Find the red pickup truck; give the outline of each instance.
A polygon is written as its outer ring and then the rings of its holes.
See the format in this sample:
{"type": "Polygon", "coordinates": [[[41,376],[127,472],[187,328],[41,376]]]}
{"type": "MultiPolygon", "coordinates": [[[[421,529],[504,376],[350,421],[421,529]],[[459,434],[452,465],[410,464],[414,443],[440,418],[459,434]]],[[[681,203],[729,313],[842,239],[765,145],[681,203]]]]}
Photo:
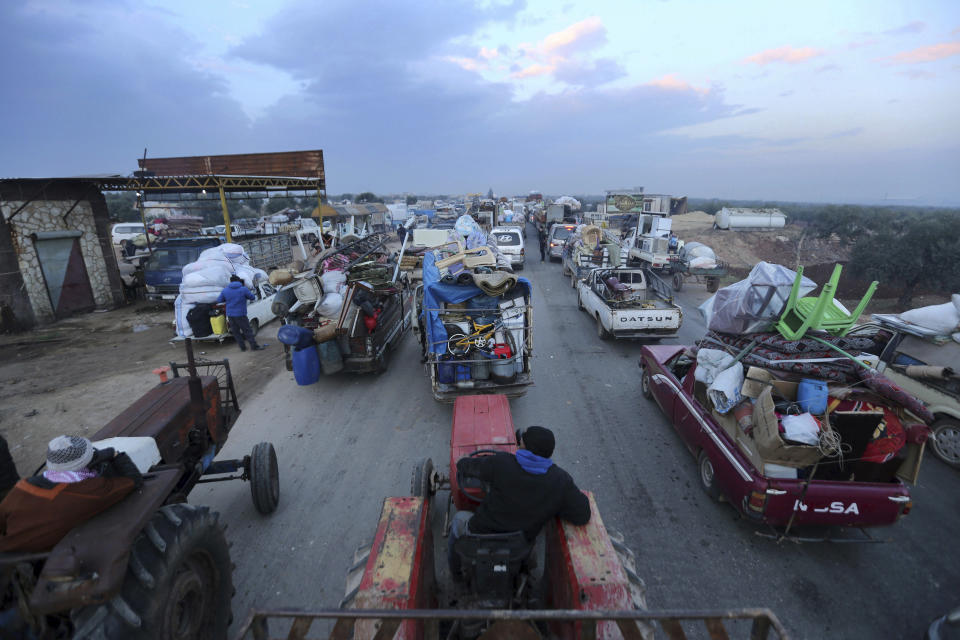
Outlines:
{"type": "MultiPolygon", "coordinates": [[[[717,499],[722,495],[743,515],[757,522],[779,527],[808,525],[851,527],[871,527],[892,524],[910,511],[912,504],[908,487],[895,475],[890,482],[865,482],[848,480],[786,479],[765,476],[735,440],[740,436],[725,429],[694,395],[696,361],[683,346],[644,346],[641,357],[641,386],[644,395],[659,405],[693,455],[697,457],[701,483],[708,494],[717,499]]],[[[920,455],[908,456],[909,475],[916,476],[923,449],[920,445],[920,455]]],[[[898,475],[905,475],[902,466],[898,475]]]]}

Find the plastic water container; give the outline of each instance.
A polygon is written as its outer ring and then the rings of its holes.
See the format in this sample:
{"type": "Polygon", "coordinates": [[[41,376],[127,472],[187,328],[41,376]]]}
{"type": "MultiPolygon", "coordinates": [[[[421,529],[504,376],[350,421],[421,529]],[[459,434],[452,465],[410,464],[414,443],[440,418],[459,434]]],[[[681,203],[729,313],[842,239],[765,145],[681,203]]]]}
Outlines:
{"type": "Polygon", "coordinates": [[[437,363],[437,382],[443,384],[451,384],[455,382],[455,364],[441,361],[437,363]]]}
{"type": "Polygon", "coordinates": [[[316,383],[320,379],[321,363],[317,348],[313,347],[309,347],[301,349],[295,349],[292,354],[292,360],[294,376],[298,385],[304,386],[316,383]]]}
{"type": "Polygon", "coordinates": [[[317,346],[316,350],[319,352],[320,365],[324,374],[329,375],[341,371],[344,367],[342,356],[338,343],[334,340],[330,340],[317,346]]]}
{"type": "Polygon", "coordinates": [[[284,324],[278,331],[278,339],[281,343],[298,348],[305,348],[313,345],[313,331],[305,328],[288,324],[284,324]]]}
{"type": "Polygon", "coordinates": [[[825,413],[827,405],[828,395],[827,383],[821,380],[805,378],[798,383],[797,395],[797,399],[802,411],[817,415],[821,415],[825,413]]]}
{"type": "Polygon", "coordinates": [[[474,380],[485,380],[489,379],[491,372],[491,368],[489,360],[483,359],[482,356],[475,362],[471,363],[471,375],[474,380]]]}

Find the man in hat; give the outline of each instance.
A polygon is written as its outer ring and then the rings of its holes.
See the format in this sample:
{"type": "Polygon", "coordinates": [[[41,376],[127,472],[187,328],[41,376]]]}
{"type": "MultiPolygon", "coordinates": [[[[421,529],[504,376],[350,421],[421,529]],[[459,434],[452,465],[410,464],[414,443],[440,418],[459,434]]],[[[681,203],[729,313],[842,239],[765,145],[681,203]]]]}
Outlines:
{"type": "Polygon", "coordinates": [[[263,350],[267,345],[258,345],[247,315],[247,302],[256,300],[255,296],[244,284],[240,276],[232,275],[228,286],[223,289],[216,301],[217,304],[225,303],[225,310],[230,330],[241,351],[247,351],[244,341],[245,338],[250,344],[253,351],[263,350]]]}
{"type": "Polygon", "coordinates": [[[0,552],[43,552],[52,549],[71,529],[118,502],[143,483],[141,473],[126,453],[116,453],[113,449],[95,450],[90,440],[82,437],[63,435],[50,440],[47,453],[46,469],[42,474],[21,480],[13,488],[0,504],[0,552]]]}
{"type": "Polygon", "coordinates": [[[490,491],[474,513],[467,511],[457,512],[452,521],[448,546],[448,559],[453,577],[460,579],[460,559],[454,551],[454,543],[461,535],[504,533],[523,531],[527,540],[532,544],[544,524],[556,515],[576,525],[583,525],[590,521],[590,508],[588,498],[576,485],[570,475],[551,460],[556,441],[551,430],[540,426],[532,426],[517,432],[518,449],[515,455],[503,452],[481,457],[463,457],[456,462],[460,475],[479,478],[490,486],[490,491]]]}

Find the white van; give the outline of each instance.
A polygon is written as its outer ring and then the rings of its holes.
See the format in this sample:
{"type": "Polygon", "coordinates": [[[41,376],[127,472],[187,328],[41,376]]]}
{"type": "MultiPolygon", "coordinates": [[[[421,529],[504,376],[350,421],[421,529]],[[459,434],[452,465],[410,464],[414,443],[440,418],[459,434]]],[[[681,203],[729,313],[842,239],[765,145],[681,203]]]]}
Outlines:
{"type": "Polygon", "coordinates": [[[523,269],[525,257],[524,242],[524,237],[519,227],[494,227],[490,232],[489,236],[500,252],[510,259],[511,267],[517,270],[523,269]]]}
{"type": "Polygon", "coordinates": [[[112,244],[119,245],[122,240],[132,240],[137,236],[145,233],[144,225],[140,223],[117,223],[112,228],[112,244]]]}

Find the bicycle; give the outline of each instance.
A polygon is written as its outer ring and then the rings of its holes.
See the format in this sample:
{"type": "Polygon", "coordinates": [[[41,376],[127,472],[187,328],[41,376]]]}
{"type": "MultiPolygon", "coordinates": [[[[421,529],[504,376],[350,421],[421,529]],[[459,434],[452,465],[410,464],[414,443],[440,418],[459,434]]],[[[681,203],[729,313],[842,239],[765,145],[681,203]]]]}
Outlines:
{"type": "Polygon", "coordinates": [[[476,349],[488,352],[492,352],[494,344],[496,331],[504,329],[503,321],[498,318],[493,322],[480,324],[471,319],[471,324],[474,331],[467,336],[458,325],[450,324],[444,324],[448,334],[447,347],[450,354],[457,357],[466,356],[471,350],[476,349]]]}

